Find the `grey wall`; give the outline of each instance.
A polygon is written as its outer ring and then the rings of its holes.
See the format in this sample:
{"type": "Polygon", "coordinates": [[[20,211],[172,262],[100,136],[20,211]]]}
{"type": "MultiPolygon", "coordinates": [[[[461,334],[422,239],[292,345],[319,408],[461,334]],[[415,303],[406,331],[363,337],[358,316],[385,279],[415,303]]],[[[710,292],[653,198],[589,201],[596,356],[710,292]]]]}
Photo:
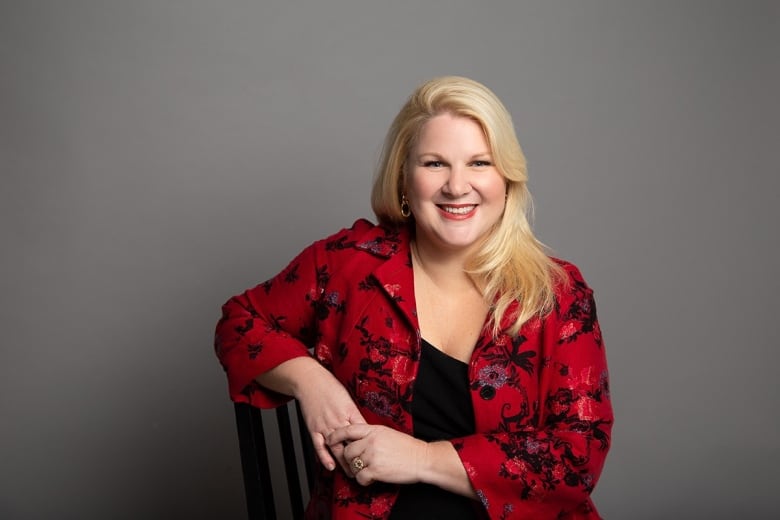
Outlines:
{"type": "Polygon", "coordinates": [[[68,518],[243,518],[244,508],[232,411],[211,345],[213,327],[225,298],[276,273],[302,246],[369,213],[368,191],[381,140],[392,116],[417,83],[439,74],[462,74],[483,81],[507,102],[529,160],[540,238],[579,265],[596,291],[608,349],[617,419],[613,448],[594,499],[608,518],[764,518],[780,514],[775,495],[778,482],[778,259],[780,107],[780,4],[772,1],[504,1],[500,2],[339,0],[330,2],[5,0],[0,3],[0,515],[9,519],[68,518]]]}

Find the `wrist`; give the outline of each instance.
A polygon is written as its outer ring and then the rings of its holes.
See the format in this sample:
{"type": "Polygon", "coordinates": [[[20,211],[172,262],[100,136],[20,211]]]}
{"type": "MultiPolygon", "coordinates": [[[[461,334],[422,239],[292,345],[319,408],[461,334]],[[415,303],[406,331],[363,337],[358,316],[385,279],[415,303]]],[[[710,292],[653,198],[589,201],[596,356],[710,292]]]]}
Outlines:
{"type": "Polygon", "coordinates": [[[451,492],[471,498],[477,498],[469,478],[457,452],[451,442],[446,440],[428,443],[421,464],[419,477],[421,482],[434,485],[451,492]]]}
{"type": "Polygon", "coordinates": [[[450,445],[448,441],[435,441],[429,442],[419,441],[423,444],[420,455],[418,458],[418,478],[419,482],[430,484],[435,484],[438,480],[436,477],[437,471],[437,461],[441,459],[443,451],[450,445]]]}
{"type": "Polygon", "coordinates": [[[308,374],[318,367],[322,368],[317,361],[310,357],[306,356],[299,356],[284,361],[275,367],[264,373],[256,377],[256,381],[261,385],[267,388],[285,395],[291,396],[298,399],[301,391],[306,387],[308,374]]]}
{"type": "Polygon", "coordinates": [[[331,375],[320,363],[313,358],[309,357],[300,357],[291,360],[294,364],[292,368],[295,375],[290,379],[291,385],[291,395],[295,398],[299,400],[308,392],[317,391],[318,384],[323,378],[331,375]]]}

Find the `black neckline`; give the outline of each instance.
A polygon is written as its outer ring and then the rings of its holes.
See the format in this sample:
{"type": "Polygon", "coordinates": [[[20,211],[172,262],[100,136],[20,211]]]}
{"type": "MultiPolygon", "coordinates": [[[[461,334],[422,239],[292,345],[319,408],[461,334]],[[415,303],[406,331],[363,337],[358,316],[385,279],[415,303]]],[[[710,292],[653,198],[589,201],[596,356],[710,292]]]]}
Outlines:
{"type": "Polygon", "coordinates": [[[468,366],[468,363],[454,357],[444,352],[423,338],[421,340],[423,347],[428,347],[428,350],[434,351],[441,359],[445,359],[451,362],[457,363],[460,366],[468,366]]]}

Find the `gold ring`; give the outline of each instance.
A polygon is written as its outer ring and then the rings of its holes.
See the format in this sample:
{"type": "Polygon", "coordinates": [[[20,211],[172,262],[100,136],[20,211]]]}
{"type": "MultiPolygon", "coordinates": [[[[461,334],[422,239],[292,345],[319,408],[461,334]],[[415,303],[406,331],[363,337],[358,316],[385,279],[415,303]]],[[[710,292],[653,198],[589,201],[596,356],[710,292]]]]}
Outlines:
{"type": "Polygon", "coordinates": [[[353,472],[353,473],[357,474],[359,472],[363,469],[364,469],[365,465],[364,461],[358,456],[358,457],[353,458],[350,465],[353,472]]]}

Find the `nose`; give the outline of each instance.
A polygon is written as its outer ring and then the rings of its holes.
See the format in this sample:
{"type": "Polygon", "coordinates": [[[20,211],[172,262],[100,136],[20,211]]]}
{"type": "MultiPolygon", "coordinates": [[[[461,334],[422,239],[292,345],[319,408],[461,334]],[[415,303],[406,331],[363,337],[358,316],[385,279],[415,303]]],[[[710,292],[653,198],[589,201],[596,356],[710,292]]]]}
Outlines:
{"type": "Polygon", "coordinates": [[[472,189],[469,181],[468,174],[465,167],[457,165],[453,165],[450,169],[446,182],[442,188],[442,192],[450,197],[455,198],[468,194],[472,189]]]}

